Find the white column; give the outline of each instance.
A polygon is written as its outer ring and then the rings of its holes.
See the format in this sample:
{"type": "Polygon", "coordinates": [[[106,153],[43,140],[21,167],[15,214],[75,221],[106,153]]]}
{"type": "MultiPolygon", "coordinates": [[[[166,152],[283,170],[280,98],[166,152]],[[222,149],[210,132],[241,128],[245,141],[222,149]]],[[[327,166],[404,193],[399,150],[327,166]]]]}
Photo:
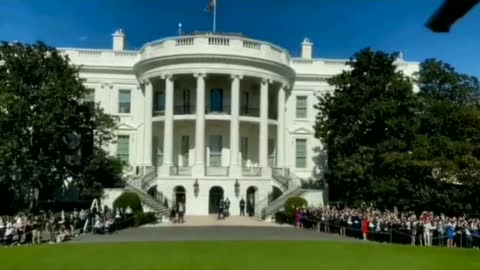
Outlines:
{"type": "Polygon", "coordinates": [[[161,79],[165,79],[165,109],[164,132],[164,136],[163,149],[164,153],[162,169],[161,170],[161,174],[165,176],[170,175],[170,169],[173,164],[173,143],[174,145],[173,136],[173,95],[174,83],[171,75],[166,75],[161,79]]]}
{"type": "Polygon", "coordinates": [[[286,91],[287,85],[282,85],[278,92],[278,106],[277,129],[277,167],[281,168],[285,167],[285,118],[286,91]]]}
{"type": "Polygon", "coordinates": [[[269,81],[263,79],[261,83],[260,94],[260,113],[259,136],[259,166],[262,168],[268,168],[268,105],[268,101],[269,81]]]}
{"type": "Polygon", "coordinates": [[[239,75],[232,75],[231,78],[232,79],[231,86],[231,110],[230,133],[230,167],[229,171],[231,176],[240,176],[241,172],[239,158],[239,139],[240,135],[239,127],[239,123],[240,91],[240,81],[242,77],[239,75]]]}
{"type": "Polygon", "coordinates": [[[196,111],[195,134],[195,157],[194,164],[192,170],[192,176],[205,176],[205,80],[206,74],[194,74],[197,80],[196,91],[196,111]]]}
{"type": "Polygon", "coordinates": [[[145,99],[144,110],[144,147],[143,151],[144,155],[144,167],[152,167],[152,122],[153,100],[153,86],[151,82],[146,79],[143,84],[144,90],[145,99]]]}

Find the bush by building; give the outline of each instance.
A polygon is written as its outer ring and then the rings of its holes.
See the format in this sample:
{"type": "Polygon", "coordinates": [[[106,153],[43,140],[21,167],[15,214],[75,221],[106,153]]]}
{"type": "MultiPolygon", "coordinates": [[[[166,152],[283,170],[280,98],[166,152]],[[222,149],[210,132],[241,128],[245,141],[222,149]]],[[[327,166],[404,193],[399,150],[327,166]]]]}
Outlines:
{"type": "Polygon", "coordinates": [[[143,213],[143,209],[141,203],[141,201],[138,195],[134,193],[130,192],[124,192],[115,200],[113,204],[113,208],[117,211],[119,210],[124,211],[129,207],[131,208],[133,214],[143,213]]]}

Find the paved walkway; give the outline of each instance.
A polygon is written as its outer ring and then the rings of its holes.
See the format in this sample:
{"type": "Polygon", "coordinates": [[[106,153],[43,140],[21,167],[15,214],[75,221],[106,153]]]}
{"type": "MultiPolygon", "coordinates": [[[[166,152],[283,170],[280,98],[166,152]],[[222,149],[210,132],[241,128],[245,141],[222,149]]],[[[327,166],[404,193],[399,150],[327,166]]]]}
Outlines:
{"type": "Polygon", "coordinates": [[[258,220],[254,218],[242,216],[232,216],[222,220],[218,220],[216,215],[212,215],[208,216],[185,216],[185,222],[181,224],[173,224],[168,221],[162,223],[150,225],[146,225],[143,227],[193,227],[216,226],[229,226],[252,227],[291,227],[291,225],[282,225],[274,223],[258,220]]]}
{"type": "Polygon", "coordinates": [[[66,243],[104,243],[127,242],[160,242],[183,241],[219,241],[260,240],[283,240],[289,241],[293,240],[310,241],[360,241],[355,239],[341,237],[337,234],[320,233],[315,231],[283,227],[250,227],[218,226],[205,227],[159,227],[155,228],[151,227],[148,228],[144,227],[124,230],[110,235],[95,235],[89,234],[80,236],[66,243]]]}
{"type": "Polygon", "coordinates": [[[205,217],[187,217],[185,224],[161,224],[123,230],[110,235],[99,235],[87,234],[78,237],[68,243],[136,242],[182,241],[208,241],[231,240],[291,240],[314,241],[358,241],[350,238],[343,238],[336,234],[321,233],[316,231],[299,229],[286,225],[282,225],[260,221],[246,217],[231,217],[224,220],[218,220],[212,216],[205,217]]]}

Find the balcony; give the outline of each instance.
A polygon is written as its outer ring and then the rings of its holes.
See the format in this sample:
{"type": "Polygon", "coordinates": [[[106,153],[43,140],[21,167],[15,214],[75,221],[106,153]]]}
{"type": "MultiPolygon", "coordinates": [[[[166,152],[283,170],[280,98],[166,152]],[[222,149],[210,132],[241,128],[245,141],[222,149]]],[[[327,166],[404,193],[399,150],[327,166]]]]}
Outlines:
{"type": "Polygon", "coordinates": [[[242,106],[240,108],[240,115],[242,116],[259,117],[259,109],[258,107],[242,106]]]}
{"type": "Polygon", "coordinates": [[[231,110],[230,106],[207,106],[206,109],[205,113],[210,114],[230,114],[230,110],[231,110]]]}
{"type": "Polygon", "coordinates": [[[189,104],[182,104],[184,105],[180,105],[174,106],[174,114],[177,115],[182,115],[195,114],[195,107],[189,104]]]}
{"type": "Polygon", "coordinates": [[[243,167],[242,170],[242,176],[261,176],[262,174],[262,168],[260,167],[243,167]]]}
{"type": "Polygon", "coordinates": [[[192,174],[192,168],[190,167],[184,167],[174,166],[170,168],[170,175],[173,176],[191,176],[192,174]]]}
{"type": "Polygon", "coordinates": [[[205,172],[207,177],[208,176],[228,176],[229,174],[229,167],[213,167],[207,166],[205,172]]]}

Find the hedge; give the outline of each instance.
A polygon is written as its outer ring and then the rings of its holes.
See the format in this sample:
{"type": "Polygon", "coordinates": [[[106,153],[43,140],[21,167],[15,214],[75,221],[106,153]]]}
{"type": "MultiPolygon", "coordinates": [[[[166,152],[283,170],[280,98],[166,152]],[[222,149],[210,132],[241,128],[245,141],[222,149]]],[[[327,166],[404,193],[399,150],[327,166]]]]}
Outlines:
{"type": "Polygon", "coordinates": [[[306,200],[304,198],[300,197],[290,197],[292,198],[288,198],[286,202],[284,203],[284,207],[286,214],[293,216],[295,216],[296,210],[297,208],[306,207],[308,204],[306,200]]]}
{"type": "Polygon", "coordinates": [[[156,222],[157,218],[156,219],[155,213],[151,212],[147,212],[145,213],[137,213],[135,216],[135,226],[140,226],[142,225],[156,222]]]}
{"type": "Polygon", "coordinates": [[[136,193],[130,192],[124,192],[114,201],[113,205],[113,209],[114,208],[116,212],[119,209],[126,210],[129,205],[133,213],[135,214],[139,213],[143,213],[143,210],[140,198],[139,197],[136,193]]]}

